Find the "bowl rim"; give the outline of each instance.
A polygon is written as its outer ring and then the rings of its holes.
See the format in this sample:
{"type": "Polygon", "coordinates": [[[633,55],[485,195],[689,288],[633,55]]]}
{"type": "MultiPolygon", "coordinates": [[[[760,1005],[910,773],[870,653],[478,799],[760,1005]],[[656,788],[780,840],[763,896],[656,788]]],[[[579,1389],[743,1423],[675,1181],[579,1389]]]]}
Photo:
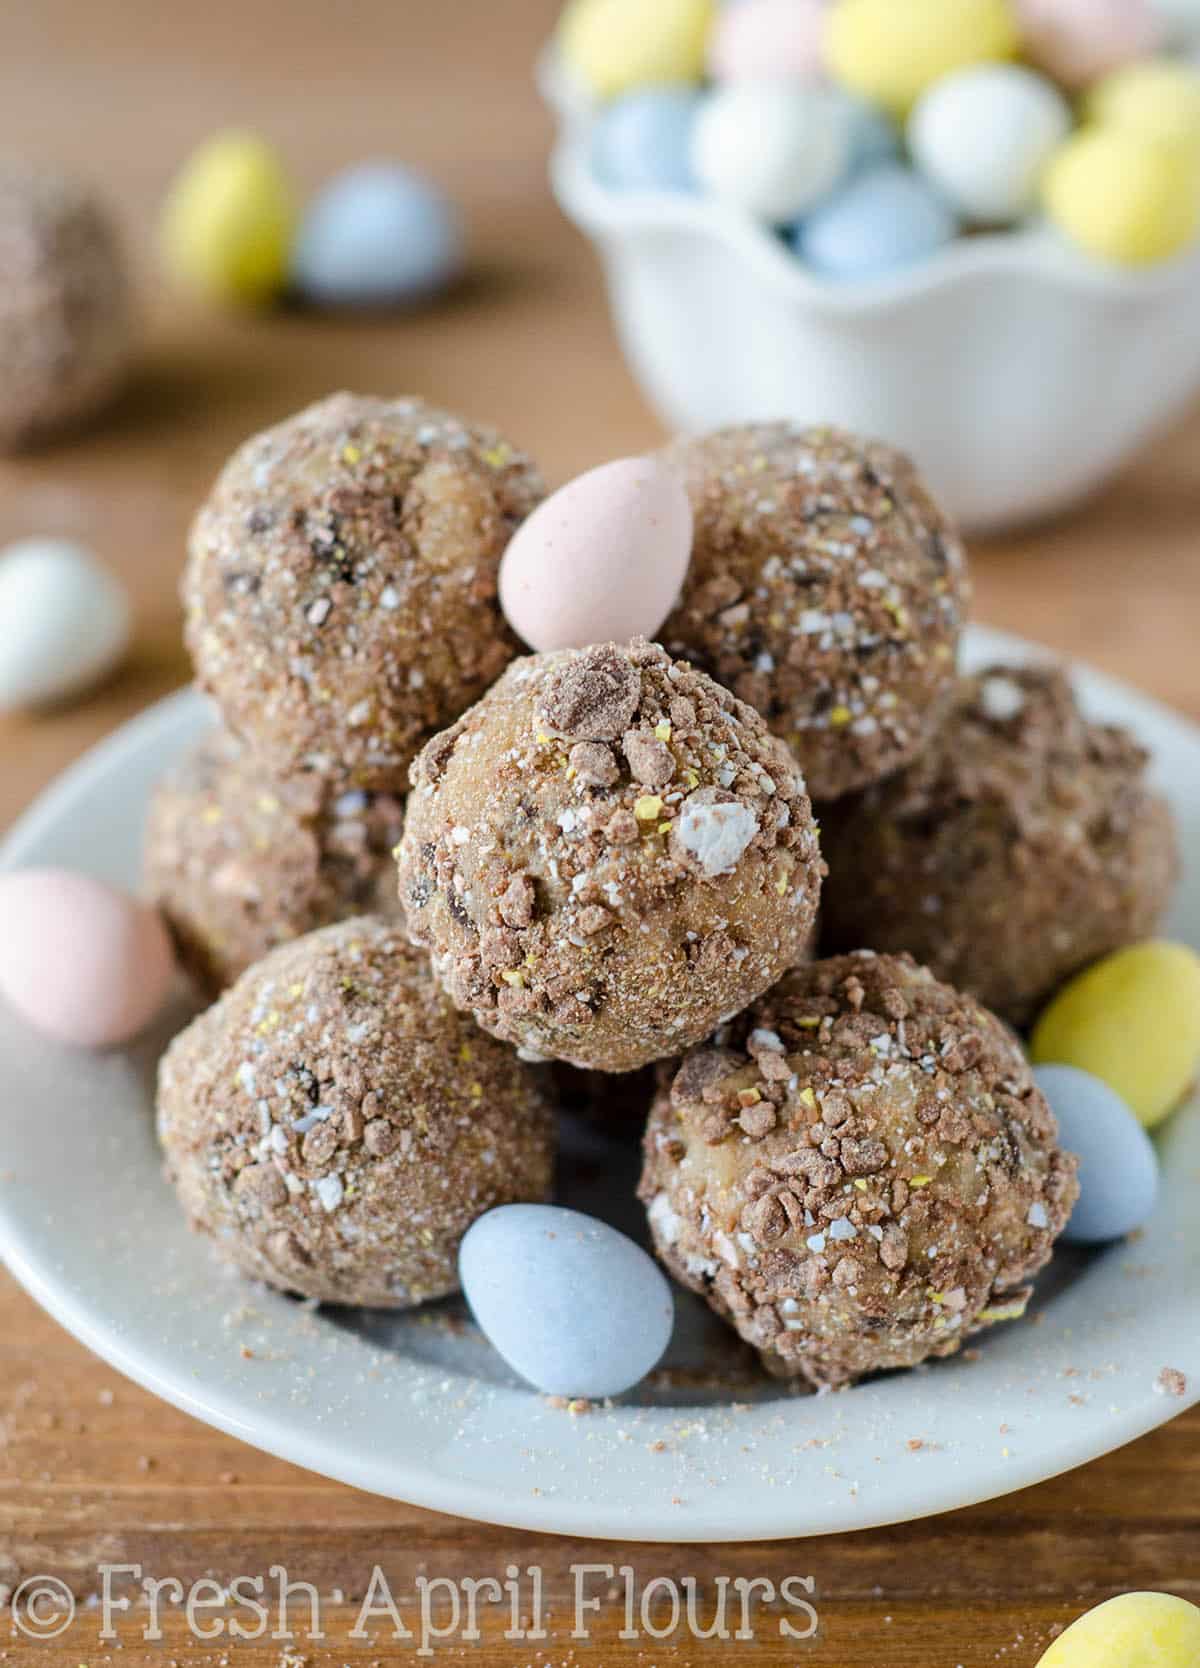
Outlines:
{"type": "Polygon", "coordinates": [[[1179,294],[1200,279],[1200,238],[1174,258],[1148,267],[1126,268],[1104,262],[1076,249],[1043,218],[1017,230],[982,232],[956,239],[919,263],[879,277],[836,281],[815,275],[788,252],[781,238],[751,217],[708,197],[649,190],[614,191],[597,180],[588,162],[589,127],[597,105],[566,68],[553,41],[539,55],[535,77],[540,93],[558,120],[559,134],[550,159],[550,178],[557,201],[567,216],[596,237],[674,230],[703,234],[723,243],[789,301],[834,315],[862,315],[929,298],[952,286],[989,279],[1037,279],[1064,292],[1143,304],[1179,294]]]}

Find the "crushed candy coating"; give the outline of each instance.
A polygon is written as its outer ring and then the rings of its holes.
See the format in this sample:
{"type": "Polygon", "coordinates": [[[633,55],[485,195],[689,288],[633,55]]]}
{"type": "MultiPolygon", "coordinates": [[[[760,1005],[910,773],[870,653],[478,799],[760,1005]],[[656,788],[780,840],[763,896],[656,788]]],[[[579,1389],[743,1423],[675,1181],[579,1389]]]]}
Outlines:
{"type": "Polygon", "coordinates": [[[366,913],[399,916],[393,853],[403,828],[403,803],[397,796],[360,790],[330,790],[319,776],[306,772],[276,784],[265,778],[253,755],[225,730],[204,737],[157,786],[151,801],[145,839],[147,888],[171,929],[181,961],[202,989],[214,996],[275,946],[332,922],[366,913]]]}
{"type": "Polygon", "coordinates": [[[273,778],[310,770],[346,787],[396,791],[412,758],[429,737],[460,714],[496,678],[518,649],[496,602],[498,563],[514,531],[543,496],[533,462],[492,431],[472,426],[414,399],[388,400],[344,393],[331,396],[246,442],[231,458],[194,522],[183,588],[187,640],[201,684],[218,700],[226,725],[247,742],[273,778]]]}
{"type": "Polygon", "coordinates": [[[412,938],[432,952],[435,973],[456,1002],[491,1032],[534,1056],[607,1071],[629,1071],[693,1045],[807,954],[824,869],[802,776],[786,745],[769,734],[759,715],[704,675],[643,639],[521,658],[458,724],[431,742],[414,764],[404,837],[399,848],[400,894],[412,938]]]}
{"type": "Polygon", "coordinates": [[[1058,1149],[1056,1124],[1018,1045],[999,1020],[910,960],[865,952],[796,969],[665,1077],[648,1124],[641,1191],[657,1253],[676,1278],[700,1295],[761,1353],[768,1370],[821,1387],[955,1353],[974,1331],[1023,1313],[1032,1276],[1048,1261],[1077,1196],[1074,1158],[1058,1149]]]}
{"type": "Polygon", "coordinates": [[[158,1128],[170,1175],[192,1227],[212,1235],[218,1253],[250,1277],[322,1301],[403,1309],[457,1290],[457,1249],[465,1230],[484,1212],[504,1203],[545,1200],[552,1186],[555,1122],[532,1071],[456,1011],[431,980],[425,960],[406,943],[400,925],[364,916],[326,928],[272,951],[172,1042],[159,1067],[158,1128]]]}
{"type": "Polygon", "coordinates": [[[688,658],[763,714],[771,730],[791,743],[817,803],[859,789],[905,765],[925,745],[952,696],[957,646],[970,594],[962,545],[907,458],[887,445],[858,439],[838,430],[779,423],[736,427],[673,443],[661,455],[682,473],[696,517],[692,561],[679,603],[659,633],[670,652],[688,658]]]}
{"type": "Polygon", "coordinates": [[[825,891],[823,927],[830,949],[905,950],[1018,1026],[1023,1025],[1077,971],[1123,945],[1151,936],[1168,904],[1178,872],[1176,833],[1169,805],[1148,783],[1148,754],[1124,728],[1088,721],[1080,711],[1067,676],[1057,668],[996,666],[961,681],[952,712],[931,747],[901,774],[823,812],[824,841],[832,872],[825,891]]]}

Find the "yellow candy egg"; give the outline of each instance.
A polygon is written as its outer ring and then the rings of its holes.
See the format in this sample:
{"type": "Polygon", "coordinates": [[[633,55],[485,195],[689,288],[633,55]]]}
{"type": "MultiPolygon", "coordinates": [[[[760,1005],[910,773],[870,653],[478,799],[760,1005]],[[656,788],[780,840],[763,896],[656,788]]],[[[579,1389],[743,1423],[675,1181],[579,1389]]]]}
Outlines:
{"type": "Polygon", "coordinates": [[[1102,79],[1089,93],[1084,110],[1089,118],[1099,124],[1117,127],[1151,138],[1183,145],[1200,161],[1200,70],[1187,63],[1168,59],[1151,59],[1127,65],[1102,79]]]}
{"type": "Polygon", "coordinates": [[[283,168],[270,146],[252,134],[228,132],[211,137],[190,157],[172,183],[164,206],[161,230],[163,256],[170,271],[183,282],[215,301],[253,306],[267,304],[279,294],[286,281],[295,214],[292,192],[283,168]]]}
{"type": "Polygon", "coordinates": [[[1154,1127],[1180,1103],[1200,1068],[1200,958],[1185,945],[1152,939],[1114,952],[1069,982],[1041,1015],[1033,1033],[1031,1051],[1035,1064],[1067,1063],[1102,1079],[1124,1099],[1146,1127],[1154,1127]]]}
{"type": "Polygon", "coordinates": [[[611,98],[641,86],[696,82],[703,76],[708,36],[715,15],[715,0],[572,0],[559,26],[559,47],[567,67],[597,96],[611,98]]]}
{"type": "Polygon", "coordinates": [[[1054,155],[1043,177],[1043,202],[1050,219],[1087,252],[1102,259],[1130,266],[1153,264],[1178,254],[1192,241],[1200,227],[1200,168],[1186,147],[1164,143],[1118,127],[1093,126],[1076,134],[1054,155]]]}
{"type": "Polygon", "coordinates": [[[1162,1593],[1142,1592],[1121,1595],[1086,1613],[1062,1634],[1039,1660],[1038,1668],[1195,1668],[1200,1661],[1200,1610],[1185,1600],[1162,1593]]]}
{"type": "Polygon", "coordinates": [[[828,14],[825,57],[832,75],[849,89],[903,117],[926,87],[955,69],[982,62],[1012,58],[1018,49],[1018,32],[1010,0],[897,0],[835,0],[828,14]]]}

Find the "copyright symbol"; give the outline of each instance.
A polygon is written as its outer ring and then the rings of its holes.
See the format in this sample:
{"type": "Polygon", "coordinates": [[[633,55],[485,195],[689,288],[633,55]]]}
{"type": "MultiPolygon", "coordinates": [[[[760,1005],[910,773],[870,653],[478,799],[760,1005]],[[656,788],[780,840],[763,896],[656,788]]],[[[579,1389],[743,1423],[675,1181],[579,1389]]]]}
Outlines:
{"type": "Polygon", "coordinates": [[[13,1621],[18,1630],[27,1637],[37,1640],[49,1640],[60,1636],[73,1622],[76,1602],[64,1582],[51,1576],[37,1575],[26,1579],[12,1595],[10,1603],[13,1621]]]}

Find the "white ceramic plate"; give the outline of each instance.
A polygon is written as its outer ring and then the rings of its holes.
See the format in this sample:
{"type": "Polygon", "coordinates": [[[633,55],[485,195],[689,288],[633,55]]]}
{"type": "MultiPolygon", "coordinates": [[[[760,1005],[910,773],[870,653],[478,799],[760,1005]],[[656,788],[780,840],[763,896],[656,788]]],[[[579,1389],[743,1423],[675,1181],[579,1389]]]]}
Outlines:
{"type": "MultiPolygon", "coordinates": [[[[577,1536],[710,1541],[810,1535],[914,1518],[1003,1494],[1085,1462],[1157,1426],[1200,1397],[1200,1222],[1194,1196],[1200,1165],[1200,1100],[1180,1112],[1160,1137],[1166,1180],[1161,1206],[1143,1238],[1088,1258],[1064,1252],[1042,1284],[1035,1319],[987,1335],[973,1361],[957,1360],[820,1398],[800,1398],[751,1376],[733,1388],[701,1388],[693,1369],[716,1358],[734,1376],[741,1364],[724,1331],[693,1298],[681,1293],[673,1378],[578,1418],[516,1384],[451,1305],[414,1318],[318,1311],[220,1272],[204,1242],[188,1233],[161,1175],[152,1124],[152,1073],[167,1030],[127,1053],[97,1056],[56,1049],[0,1013],[0,1247],[13,1273],[62,1324],[113,1365],[184,1410],[265,1450],[363,1489],[470,1517],[577,1536]],[[1155,1388],[1164,1366],[1187,1375],[1182,1400],[1155,1388]]],[[[89,755],[43,797],[8,838],[2,862],[71,864],[129,885],[137,881],[142,819],[150,785],[211,718],[202,699],[187,691],[149,711],[89,755]]],[[[1081,669],[1078,682],[1090,711],[1132,724],[1149,745],[1181,819],[1189,867],[1171,930],[1200,946],[1200,729],[1108,680],[1081,669]]],[[[630,1226],[635,1152],[575,1133],[565,1197],[630,1226]]],[[[976,629],[968,658],[1033,654],[1030,648],[976,629]]]]}

